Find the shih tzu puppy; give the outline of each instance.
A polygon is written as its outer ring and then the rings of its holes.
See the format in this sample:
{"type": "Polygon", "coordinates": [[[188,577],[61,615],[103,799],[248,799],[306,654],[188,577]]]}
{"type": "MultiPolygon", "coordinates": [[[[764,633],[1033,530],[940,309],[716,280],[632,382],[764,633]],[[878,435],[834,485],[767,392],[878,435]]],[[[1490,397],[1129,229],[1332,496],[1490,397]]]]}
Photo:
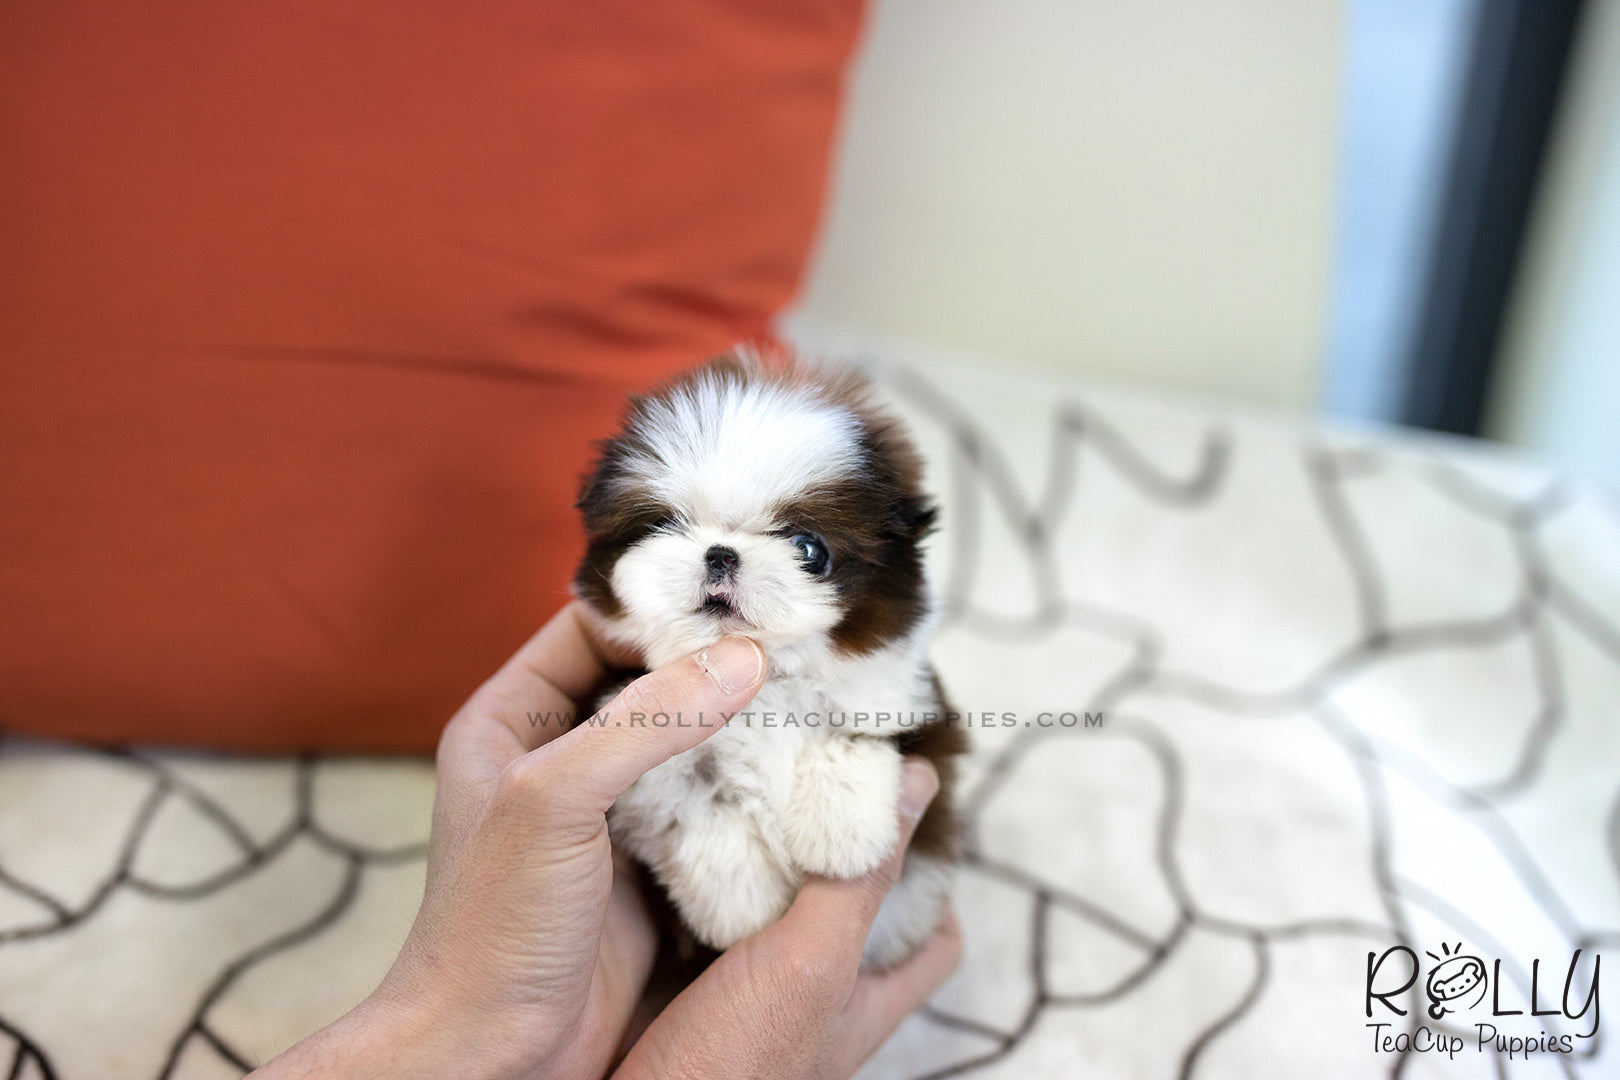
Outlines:
{"type": "Polygon", "coordinates": [[[580,498],[589,547],[573,583],[612,637],[638,650],[651,669],[737,633],[757,640],[767,655],[767,677],[753,704],[706,741],[647,773],[615,803],[608,817],[613,841],[649,867],[693,937],[720,950],[781,917],[807,874],[854,878],[879,865],[895,845],[901,757],[917,753],[934,761],[942,787],[918,827],[898,882],[883,904],[866,944],[863,965],[882,970],[901,963],[932,935],[940,920],[956,853],[957,827],[951,804],[952,759],[964,746],[927,655],[934,619],[919,544],[934,524],[935,509],[919,490],[920,461],[899,423],[872,402],[867,383],[850,371],[825,371],[740,353],[716,360],[631,401],[622,432],[607,441],[580,498]]]}

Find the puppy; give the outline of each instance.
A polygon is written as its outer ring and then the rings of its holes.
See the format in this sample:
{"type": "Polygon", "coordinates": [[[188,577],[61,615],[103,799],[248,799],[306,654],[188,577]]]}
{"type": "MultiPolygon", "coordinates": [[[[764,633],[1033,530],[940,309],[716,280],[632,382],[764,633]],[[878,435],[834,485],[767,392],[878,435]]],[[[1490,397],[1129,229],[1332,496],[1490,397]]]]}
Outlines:
{"type": "Polygon", "coordinates": [[[952,808],[953,758],[964,746],[927,655],[935,617],[919,549],[937,514],[920,490],[920,460],[898,422],[872,403],[867,383],[850,371],[824,372],[788,360],[773,364],[741,352],[711,362],[631,402],[622,431],[607,442],[579,500],[589,546],[574,582],[576,594],[597,612],[609,635],[640,651],[649,667],[658,667],[736,633],[758,641],[767,655],[767,679],[752,705],[706,741],[647,773],[613,805],[608,818],[613,842],[648,866],[693,936],[720,950],[780,918],[808,874],[852,879],[880,865],[897,841],[897,802],[902,756],[920,753],[937,767],[942,787],[916,830],[898,882],[883,904],[864,949],[863,966],[883,970],[901,963],[932,935],[939,922],[957,852],[957,824],[952,808]]]}

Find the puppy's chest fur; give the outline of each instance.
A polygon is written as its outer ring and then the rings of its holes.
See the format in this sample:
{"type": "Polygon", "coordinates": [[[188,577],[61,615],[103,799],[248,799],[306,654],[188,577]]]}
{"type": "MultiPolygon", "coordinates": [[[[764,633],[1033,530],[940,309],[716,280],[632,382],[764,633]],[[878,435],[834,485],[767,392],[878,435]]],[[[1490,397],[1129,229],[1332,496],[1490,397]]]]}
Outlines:
{"type": "MultiPolygon", "coordinates": [[[[615,838],[656,868],[693,853],[693,828],[742,822],[764,860],[776,866],[783,880],[795,886],[807,872],[826,873],[829,860],[857,874],[889,848],[880,839],[892,842],[900,747],[907,735],[942,712],[928,669],[903,663],[867,666],[829,686],[825,674],[772,674],[747,709],[733,716],[686,717],[686,722],[724,725],[701,744],[649,772],[614,805],[610,820],[615,838]],[[807,832],[823,834],[811,866],[801,865],[807,832]],[[818,798],[815,793],[827,787],[837,794],[818,798]]],[[[718,829],[734,841],[736,828],[718,829]]]]}

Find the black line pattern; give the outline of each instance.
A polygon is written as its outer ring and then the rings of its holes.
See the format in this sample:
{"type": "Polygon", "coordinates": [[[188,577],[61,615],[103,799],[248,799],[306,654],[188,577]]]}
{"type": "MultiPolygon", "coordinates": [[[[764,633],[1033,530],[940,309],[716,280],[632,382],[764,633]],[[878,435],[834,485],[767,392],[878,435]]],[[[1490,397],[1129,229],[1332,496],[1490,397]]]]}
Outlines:
{"type": "MultiPolygon", "coordinates": [[[[1006,452],[1010,432],[979,421],[972,391],[891,363],[880,376],[929,444],[948,535],[935,576],[942,593],[942,639],[1031,651],[1073,635],[1110,644],[1118,664],[1083,676],[1042,666],[982,674],[942,665],[952,689],[1014,679],[1038,683],[1077,710],[1106,717],[1100,731],[1026,724],[984,737],[966,773],[963,807],[968,833],[964,872],[1028,898],[1029,925],[1009,926],[992,910],[961,910],[968,936],[989,942],[982,955],[1005,961],[1004,941],[1017,941],[1028,994],[1013,1014],[974,994],[991,982],[969,963],[954,987],[915,1016],[864,1075],[888,1077],[1026,1076],[1047,1041],[1090,1016],[1124,1017],[1118,1038],[1147,1038],[1180,1078],[1275,1074],[1264,1054],[1323,1035],[1323,1046],[1360,1048],[1331,1062],[1337,1075],[1406,1075],[1415,1053],[1375,1053],[1363,1033],[1361,973],[1330,985],[1299,985],[1287,958],[1355,958],[1400,943],[1422,953],[1444,934],[1501,957],[1505,990],[1528,995],[1530,960],[1557,967],[1576,946],[1588,953],[1620,947],[1620,759],[1582,743],[1620,702],[1620,590],[1602,591],[1555,553],[1548,531],[1575,507],[1597,507],[1620,528],[1612,497],[1554,478],[1521,495],[1497,488],[1467,452],[1418,451],[1378,440],[1280,433],[1257,421],[1176,416],[1197,437],[1177,441],[1183,461],[1101,404],[1028,395],[1018,411],[1047,437],[1045,457],[1006,452]],[[1322,542],[1298,556],[1341,590],[1350,630],[1311,663],[1269,683],[1198,660],[1185,646],[1203,610],[1172,619],[1151,604],[1102,599],[1075,585],[1073,535],[1088,531],[1097,484],[1129,492],[1149,529],[1202,521],[1238,493],[1240,473],[1257,462],[1294,485],[1252,506],[1256,536],[1287,521],[1308,522],[1322,542]],[[1366,904],[1347,886],[1343,908],[1237,915],[1194,866],[1207,836],[1208,764],[1188,748],[1187,730],[1218,746],[1226,731],[1259,728],[1282,737],[1311,737],[1325,760],[1298,762],[1300,777],[1344,776],[1359,823],[1350,879],[1368,881],[1366,904]],[[1028,779],[1046,755],[1095,739],[1138,756],[1151,783],[1141,858],[1169,915],[1087,886],[1115,871],[1087,849],[1072,853],[1080,876],[1029,862],[993,823],[1027,819],[1029,829],[1084,832],[1032,800],[1028,779]],[[1503,649],[1525,660],[1515,692],[1536,703],[1489,755],[1371,723],[1355,692],[1404,664],[1448,657],[1470,678],[1486,678],[1503,649]],[[1506,604],[1414,620],[1405,611],[1382,515],[1467,521],[1502,552],[1508,579],[1489,582],[1506,604]],[[1188,955],[1213,940],[1250,959],[1228,973],[1196,1023],[1153,1013],[1146,1003],[1167,981],[1197,979],[1188,955]],[[1489,856],[1478,881],[1436,879],[1411,852],[1413,814],[1427,814],[1489,856]],[[1598,860],[1578,877],[1523,830],[1541,805],[1556,807],[1598,860]],[[1065,924],[1083,926],[1114,954],[1082,989],[1064,984],[1053,963],[1065,924]],[[1339,1032],[1265,1029],[1275,1004],[1314,995],[1339,1032]],[[1484,890],[1513,894],[1564,955],[1530,951],[1484,890]],[[1586,769],[1579,799],[1568,785],[1572,757],[1586,769]],[[1388,503],[1378,484],[1404,482],[1405,502],[1388,503]],[[1030,604],[997,603],[1003,594],[1028,592],[1030,604]],[[941,1044],[967,1048],[941,1059],[941,1044]]],[[[0,922],[0,1071],[55,1079],[63,1049],[26,1030],[24,1005],[37,990],[8,974],[8,956],[44,941],[70,941],[127,897],[168,905],[200,904],[288,866],[295,850],[313,845],[339,868],[306,913],[221,962],[165,1043],[162,1064],[138,1080],[169,1077],[194,1052],[245,1073],[256,1059],[220,1021],[218,1006],[251,973],[299,944],[367,930],[345,923],[374,868],[425,859],[425,844],[363,841],[329,825],[316,790],[317,759],[288,764],[291,818],[273,831],[254,830],[217,786],[199,784],[177,755],[125,748],[85,751],[31,748],[33,755],[94,757],[138,786],[110,865],[89,890],[64,891],[0,842],[0,910],[35,913],[0,922]],[[159,880],[139,869],[161,814],[181,808],[215,832],[229,857],[190,881],[159,880]]],[[[1613,1075],[1616,1057],[1601,1033],[1554,1063],[1568,1077],[1613,1075]]],[[[79,1036],[118,1044],[119,1015],[85,1016],[79,1036]]],[[[50,809],[0,790],[0,812],[48,817],[50,809]]],[[[1444,574],[1448,551],[1412,550],[1408,566],[1444,574]]],[[[1264,788],[1277,774],[1223,776],[1228,793],[1264,788]]],[[[1416,988],[1396,1029],[1411,1033],[1424,1021],[1416,988]]],[[[0,746],[0,775],[26,775],[31,763],[0,746]]],[[[1487,1049],[1498,1075],[1513,1076],[1521,1062],[1487,1049]]],[[[1085,1045],[1074,1045],[1074,1075],[1092,1075],[1085,1045]]],[[[1288,587],[1283,576],[1247,583],[1258,592],[1288,587]]],[[[1620,566],[1620,551],[1597,551],[1592,564],[1620,566]]],[[[1470,1036],[1463,1017],[1429,1026],[1470,1036]]],[[[1310,840],[1311,821],[1281,824],[1310,840]]],[[[1405,703],[1429,721],[1434,702],[1405,703]]]]}
{"type": "MultiPolygon", "coordinates": [[[[4,983],[4,947],[14,942],[72,933],[77,926],[91,919],[121,890],[180,904],[213,896],[256,873],[271,869],[301,837],[343,861],[344,869],[333,895],[308,918],[226,962],[189,1013],[189,1019],[173,1037],[162,1067],[153,1075],[162,1080],[173,1074],[189,1044],[200,1042],[222,1061],[246,1074],[255,1064],[250,1054],[235,1047],[209,1021],[210,1010],[246,972],[270,958],[328,930],[355,903],[365,868],[426,859],[426,841],[394,846],[370,846],[334,835],[319,819],[314,800],[314,758],[292,762],[291,778],[295,810],[292,820],[265,843],[258,843],[228,808],[177,770],[167,756],[110,746],[98,751],[59,751],[64,754],[96,755],[123,764],[147,779],[149,787],[124,837],[116,863],[83,904],[71,909],[43,890],[7,874],[0,876],[0,886],[39,901],[54,917],[47,923],[0,929],[0,992],[19,990],[4,983]],[[160,808],[168,800],[180,799],[221,830],[240,855],[233,863],[202,879],[182,885],[161,884],[142,877],[133,867],[160,808]]],[[[45,1078],[56,1078],[49,1050],[6,1021],[5,997],[0,993],[0,1031],[18,1041],[12,1075],[23,1076],[30,1060],[45,1078]]],[[[109,1027],[104,1034],[110,1046],[117,1046],[121,1034],[109,1027]]],[[[117,1017],[98,1017],[100,1021],[115,1025],[117,1017]]],[[[288,1032],[289,1042],[300,1033],[288,1032]]]]}
{"type": "MultiPolygon", "coordinates": [[[[1415,784],[1450,812],[1481,829],[1516,879],[1573,950],[1615,940],[1614,930],[1587,925],[1571,911],[1503,813],[1533,792],[1554,742],[1566,732],[1569,702],[1555,621],[1620,662],[1616,619],[1551,570],[1541,530],[1579,498],[1573,483],[1551,479],[1529,497],[1511,498],[1474,479],[1464,464],[1435,454],[1309,438],[1294,453],[1354,595],[1359,630],[1352,643],[1326,656],[1306,677],[1280,690],[1254,691],[1168,665],[1166,633],[1181,630],[1064,594],[1052,542],[1073,507],[1086,454],[1168,512],[1195,512],[1220,496],[1243,441],[1224,424],[1211,423],[1190,477],[1163,473],[1097,413],[1069,402],[1054,406],[1046,487],[1033,504],[1023,493],[1034,477],[1002,460],[990,434],[978,430],[966,411],[913,372],[890,369],[889,383],[915,424],[943,429],[952,450],[939,461],[951,474],[935,483],[953,494],[947,513],[954,561],[943,576],[945,629],[981,639],[1030,642],[1075,624],[1125,643],[1133,658],[1082,705],[1111,717],[1110,735],[1139,741],[1157,759],[1166,784],[1154,861],[1180,912],[1168,930],[1151,935],[1124,916],[1003,860],[978,827],[989,804],[1014,798],[1020,766],[1057,740],[1092,737],[1059,728],[1026,728],[995,750],[964,803],[970,830],[966,866],[1035,895],[1027,968],[1034,995],[1017,1023],[1003,1028],[933,1005],[911,1024],[959,1030],[991,1040],[993,1049],[919,1075],[929,1078],[1021,1074],[1012,1064],[1046,1013],[1116,1005],[1154,978],[1196,929],[1248,942],[1255,956],[1253,981],[1213,1024],[1189,1034],[1176,1075],[1206,1075],[1205,1052],[1249,1016],[1274,977],[1270,951],[1281,942],[1350,937],[1372,952],[1396,943],[1422,950],[1434,945],[1416,939],[1410,914],[1437,899],[1395,869],[1391,776],[1415,784]],[[1187,810],[1180,750],[1158,731],[1148,703],[1185,701],[1231,717],[1317,724],[1341,749],[1358,776],[1368,824],[1365,857],[1381,898],[1382,918],[1322,918],[1281,925],[1249,925],[1202,910],[1179,869],[1175,833],[1187,810]],[[1468,785],[1454,784],[1402,746],[1368,735],[1343,713],[1334,691],[1394,658],[1493,645],[1523,639],[1531,653],[1536,708],[1503,775],[1468,785]],[[1397,625],[1391,621],[1388,584],[1349,491],[1352,485],[1401,470],[1417,471],[1435,500],[1451,503],[1503,533],[1513,548],[1519,579],[1514,602],[1503,611],[1465,619],[1397,625]],[[1140,964],[1099,994],[1063,995],[1049,987],[1046,937],[1054,904],[1091,923],[1098,931],[1144,951],[1140,964]],[[978,606],[971,600],[975,572],[988,572],[979,539],[985,515],[998,512],[1033,567],[1042,604],[1022,618],[978,606]]],[[[1492,947],[1519,993],[1529,994],[1527,964],[1443,900],[1445,929],[1477,947],[1492,947]]],[[[1585,811],[1604,823],[1607,858],[1620,878],[1620,768],[1609,768],[1610,800],[1585,811]]],[[[1358,1069],[1331,1061],[1343,1075],[1405,1074],[1412,1052],[1375,1056],[1368,1043],[1358,1069]]],[[[1555,1061],[1566,1076],[1605,1075],[1601,1031],[1580,1054],[1555,1061]]],[[[1346,1026],[1359,1028],[1362,986],[1337,987],[1346,1026]]],[[[910,1075],[892,1059],[879,1061],[885,1075],[910,1075]]],[[[1500,1074],[1512,1074],[1512,1061],[1490,1050],[1500,1074]]],[[[1431,1029],[1473,1035],[1468,1027],[1430,1022],[1431,1029]]],[[[1161,1018],[1142,1016],[1141,1028],[1153,1032],[1161,1018]]],[[[1420,1010],[1413,1008],[1405,1030],[1417,1029],[1420,1010]]],[[[1300,1032],[1278,1031],[1275,1040],[1298,1039],[1300,1032]]],[[[1611,929],[1620,913],[1612,908],[1604,914],[1611,929]]],[[[1267,1067],[1256,1059],[1239,1076],[1267,1067]]],[[[1078,1056],[1074,1075],[1088,1074],[1078,1056]]]]}

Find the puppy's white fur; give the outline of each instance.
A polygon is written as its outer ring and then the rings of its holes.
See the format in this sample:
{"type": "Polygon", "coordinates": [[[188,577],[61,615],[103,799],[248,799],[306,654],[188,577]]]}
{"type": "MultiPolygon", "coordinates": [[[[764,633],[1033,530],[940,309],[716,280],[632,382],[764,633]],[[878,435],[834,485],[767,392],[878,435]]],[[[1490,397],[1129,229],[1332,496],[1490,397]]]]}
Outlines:
{"type": "MultiPolygon", "coordinates": [[[[609,634],[640,650],[649,667],[661,666],[734,632],[753,637],[767,650],[768,678],[749,709],[697,747],[651,770],[618,799],[608,817],[615,842],[649,865],[696,937],[723,950],[782,916],[808,873],[851,879],[876,867],[894,848],[901,756],[893,741],[901,726],[856,725],[856,714],[922,714],[937,708],[926,647],[935,621],[930,610],[903,635],[864,655],[840,652],[830,634],[845,612],[833,583],[808,573],[788,534],[781,508],[861,477],[860,422],[847,407],[806,385],[699,377],[678,390],[644,403],[635,448],[614,480],[613,498],[655,500],[673,511],[671,519],[628,546],[611,566],[611,589],[620,609],[603,620],[609,634]],[[738,556],[735,577],[717,586],[705,569],[705,553],[716,544],[731,548],[738,556]],[[703,606],[719,589],[732,610],[718,613],[703,606]]],[[[908,957],[936,928],[948,886],[948,862],[912,853],[869,936],[865,959],[870,966],[888,967],[908,957]]]]}

